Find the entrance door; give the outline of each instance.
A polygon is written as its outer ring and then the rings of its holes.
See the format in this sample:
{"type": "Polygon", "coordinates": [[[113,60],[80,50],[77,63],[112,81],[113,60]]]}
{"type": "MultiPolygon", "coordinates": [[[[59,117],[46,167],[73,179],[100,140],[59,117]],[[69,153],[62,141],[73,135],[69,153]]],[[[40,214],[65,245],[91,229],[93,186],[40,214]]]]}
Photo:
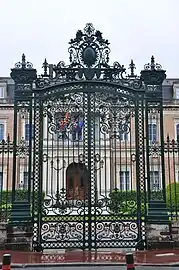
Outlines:
{"type": "Polygon", "coordinates": [[[67,199],[70,200],[85,200],[87,191],[87,170],[84,164],[76,163],[74,162],[69,165],[66,171],[66,177],[67,195],[67,199]]]}

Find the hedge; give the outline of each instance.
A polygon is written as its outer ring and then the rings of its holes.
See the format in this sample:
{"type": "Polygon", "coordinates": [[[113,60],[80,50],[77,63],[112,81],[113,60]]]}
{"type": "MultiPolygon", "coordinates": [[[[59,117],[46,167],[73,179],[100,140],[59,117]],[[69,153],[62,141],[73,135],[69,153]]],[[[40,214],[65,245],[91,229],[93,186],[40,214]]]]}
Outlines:
{"type": "MultiPolygon", "coordinates": [[[[117,189],[114,189],[109,195],[109,205],[108,205],[111,211],[115,213],[128,213],[132,214],[136,213],[137,209],[137,193],[135,190],[124,192],[117,189]]],[[[167,207],[169,211],[179,211],[179,183],[172,183],[166,186],[166,199],[167,207]]],[[[12,191],[1,191],[0,194],[0,202],[2,208],[2,205],[11,205],[12,201],[12,191]]],[[[25,201],[27,197],[27,190],[16,190],[16,195],[20,200],[24,200],[25,201]]],[[[160,200],[162,197],[162,191],[154,191],[156,192],[151,192],[151,197],[160,200]]],[[[147,192],[141,192],[140,195],[142,197],[145,197],[147,203],[148,196],[147,192]]],[[[37,192],[33,193],[35,194],[31,193],[31,201],[33,200],[32,196],[39,196],[37,192]]],[[[42,202],[43,200],[45,195],[43,192],[42,197],[42,202]]],[[[144,203],[144,200],[141,198],[141,202],[144,203]]],[[[144,209],[144,204],[142,204],[142,209],[144,209]]]]}
{"type": "MultiPolygon", "coordinates": [[[[112,212],[118,214],[120,213],[133,215],[137,213],[137,192],[133,190],[134,191],[121,191],[117,189],[114,189],[109,195],[110,198],[109,207],[112,212]]],[[[166,186],[166,204],[169,212],[175,211],[178,212],[179,210],[179,183],[173,183],[166,186]]],[[[144,201],[146,201],[146,206],[148,203],[148,193],[146,192],[140,192],[140,197],[144,197],[142,198],[144,199],[141,198],[141,210],[144,214],[145,208],[144,201]]],[[[150,194],[152,199],[161,200],[162,198],[162,191],[154,191],[150,194]]]]}
{"type": "Polygon", "coordinates": [[[171,184],[167,186],[166,191],[166,198],[167,206],[170,210],[171,211],[177,211],[178,213],[179,209],[179,183],[171,183],[171,184]]]}
{"type": "MultiPolygon", "coordinates": [[[[137,195],[136,191],[130,191],[124,192],[117,189],[114,189],[109,195],[110,200],[109,203],[109,208],[112,213],[117,214],[136,215],[137,213],[137,195]]],[[[145,210],[144,204],[140,204],[143,206],[141,208],[143,213],[145,210]]]]}

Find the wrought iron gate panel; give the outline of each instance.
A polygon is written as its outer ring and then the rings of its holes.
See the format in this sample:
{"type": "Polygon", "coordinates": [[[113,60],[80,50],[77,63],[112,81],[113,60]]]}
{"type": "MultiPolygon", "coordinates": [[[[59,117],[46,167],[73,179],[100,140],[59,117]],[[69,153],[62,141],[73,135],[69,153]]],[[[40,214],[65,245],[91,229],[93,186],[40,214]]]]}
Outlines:
{"type": "MultiPolygon", "coordinates": [[[[88,95],[85,93],[77,93],[73,92],[69,94],[63,94],[60,96],[50,99],[45,100],[43,103],[43,117],[40,122],[43,122],[43,171],[42,184],[44,193],[44,202],[41,217],[41,242],[44,248],[62,248],[69,247],[88,248],[90,236],[89,233],[89,208],[91,204],[88,201],[87,193],[90,191],[89,182],[84,183],[84,189],[76,190],[80,187],[76,183],[68,183],[72,180],[67,178],[67,169],[71,167],[76,174],[78,170],[85,170],[86,174],[89,174],[88,162],[89,158],[88,139],[88,125],[84,129],[83,140],[76,140],[75,136],[80,134],[74,133],[76,123],[88,118],[88,95]],[[67,188],[67,185],[75,184],[71,190],[67,188]]],[[[71,176],[69,177],[73,177],[73,171],[71,176]]],[[[80,179],[75,179],[76,181],[80,179]]]]}
{"type": "Polygon", "coordinates": [[[124,194],[129,191],[136,190],[135,180],[136,183],[135,171],[134,171],[136,159],[136,148],[131,147],[135,144],[136,127],[135,118],[135,111],[136,101],[131,99],[129,93],[118,90],[118,95],[112,92],[103,91],[103,93],[95,93],[96,106],[95,111],[99,113],[100,119],[100,125],[99,140],[95,143],[96,175],[96,180],[98,187],[95,209],[94,225],[96,229],[94,246],[97,248],[108,247],[134,247],[138,240],[138,235],[137,212],[134,211],[137,206],[137,201],[130,202],[124,194]],[[129,172],[130,183],[125,182],[123,188],[120,184],[120,180],[122,180],[122,175],[127,175],[129,172]],[[115,193],[117,197],[118,191],[123,191],[123,201],[115,201],[115,193]],[[102,179],[99,179],[98,169],[102,175],[102,179]],[[104,165],[105,175],[103,171],[103,166],[100,164],[104,165]]]}
{"type": "Polygon", "coordinates": [[[140,191],[140,186],[137,181],[137,173],[136,166],[138,157],[135,146],[138,139],[138,128],[143,135],[143,120],[142,105],[137,107],[137,93],[135,93],[135,100],[131,99],[132,94],[119,88],[106,86],[98,87],[89,83],[81,92],[76,91],[77,85],[68,94],[62,90],[56,92],[49,90],[54,95],[45,95],[49,98],[38,97],[34,111],[35,126],[34,177],[34,241],[39,241],[44,248],[82,248],[119,247],[134,247],[139,239],[140,223],[138,218],[142,219],[142,215],[139,215],[140,205],[138,198],[140,191]],[[86,180],[83,178],[83,187],[79,192],[80,186],[75,183],[69,183],[68,168],[86,171],[86,180]],[[138,189],[136,200],[131,201],[124,193],[138,189]],[[121,189],[124,201],[116,202],[115,197],[121,189]],[[74,134],[74,125],[81,122],[83,127],[81,131],[76,129],[74,134]],[[121,177],[127,177],[123,180],[128,182],[120,184],[121,177]],[[40,202],[43,193],[44,203],[40,202]],[[74,187],[70,192],[70,185],[74,187]],[[121,171],[125,176],[119,175],[121,171]],[[39,208],[40,203],[43,207],[39,208]]]}
{"type": "MultiPolygon", "coordinates": [[[[109,42],[103,38],[101,31],[95,31],[91,24],[87,24],[83,32],[78,30],[75,39],[70,40],[70,65],[66,66],[62,61],[55,65],[49,65],[45,59],[43,66],[45,73],[36,79],[36,70],[30,66],[29,79],[31,83],[31,94],[30,98],[33,104],[34,126],[34,142],[30,142],[33,147],[33,181],[32,216],[34,228],[33,244],[40,243],[45,249],[52,248],[69,248],[92,249],[108,247],[135,247],[138,242],[142,241],[146,242],[147,197],[149,193],[150,185],[145,183],[150,181],[149,170],[149,162],[147,155],[150,151],[147,136],[147,126],[149,115],[147,101],[149,97],[152,99],[162,93],[161,89],[162,81],[165,77],[165,71],[159,69],[152,56],[151,63],[141,73],[140,77],[134,74],[135,65],[132,60],[130,66],[130,74],[125,74],[126,69],[116,61],[111,67],[109,63],[109,42]],[[158,88],[149,91],[151,86],[157,84],[158,88]],[[32,83],[35,79],[36,89],[32,88],[32,83]]],[[[23,84],[29,69],[29,64],[23,57],[21,65],[23,70],[21,80],[23,84]]],[[[162,118],[162,101],[158,99],[157,104],[161,120],[162,118]]],[[[16,67],[13,71],[13,77],[18,81],[20,76],[16,67]]],[[[162,135],[163,127],[160,119],[160,129],[162,135]]],[[[31,190],[29,188],[28,193],[29,199],[31,190]]],[[[29,213],[31,205],[28,201],[29,213]]],[[[22,95],[26,100],[25,91],[22,95]]],[[[162,170],[164,165],[161,158],[162,170]]],[[[159,143],[161,143],[163,137],[161,136],[159,143]]],[[[161,150],[162,159],[164,154],[161,150]]]]}

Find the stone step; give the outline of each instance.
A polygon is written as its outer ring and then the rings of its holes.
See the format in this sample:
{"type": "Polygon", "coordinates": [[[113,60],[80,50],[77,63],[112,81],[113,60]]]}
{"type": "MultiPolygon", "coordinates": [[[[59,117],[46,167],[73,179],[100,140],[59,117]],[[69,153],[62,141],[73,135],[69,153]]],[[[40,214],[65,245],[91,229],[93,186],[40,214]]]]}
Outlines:
{"type": "Polygon", "coordinates": [[[27,202],[19,202],[17,201],[13,203],[12,206],[11,214],[10,219],[10,223],[19,223],[24,222],[26,223],[31,222],[32,216],[31,218],[30,204],[27,202]]]}
{"type": "Polygon", "coordinates": [[[167,213],[166,203],[162,201],[150,201],[148,206],[147,221],[148,222],[152,223],[153,222],[161,223],[162,222],[168,223],[169,222],[168,211],[167,213]]]}
{"type": "Polygon", "coordinates": [[[178,230],[174,230],[176,231],[170,231],[172,232],[168,231],[164,232],[166,231],[160,232],[160,235],[167,235],[165,236],[173,234],[178,234],[178,230]]]}
{"type": "Polygon", "coordinates": [[[28,214],[27,211],[21,210],[23,211],[19,211],[17,212],[16,210],[12,210],[11,213],[11,217],[14,216],[16,216],[18,213],[18,216],[27,216],[31,215],[30,211],[28,214]]]}
{"type": "Polygon", "coordinates": [[[31,242],[27,243],[28,242],[21,242],[19,241],[18,243],[14,241],[14,242],[9,243],[5,243],[5,246],[7,250],[11,250],[18,251],[16,250],[21,251],[29,251],[29,247],[31,246],[31,242]]]}
{"type": "Polygon", "coordinates": [[[171,240],[168,241],[166,240],[164,241],[160,241],[162,242],[156,241],[148,241],[148,250],[152,250],[155,249],[153,250],[160,249],[170,249],[175,247],[175,241],[171,240]]]}
{"type": "Polygon", "coordinates": [[[150,208],[154,208],[157,209],[155,208],[162,209],[166,209],[166,203],[162,201],[151,201],[148,203],[148,207],[150,208]]]}

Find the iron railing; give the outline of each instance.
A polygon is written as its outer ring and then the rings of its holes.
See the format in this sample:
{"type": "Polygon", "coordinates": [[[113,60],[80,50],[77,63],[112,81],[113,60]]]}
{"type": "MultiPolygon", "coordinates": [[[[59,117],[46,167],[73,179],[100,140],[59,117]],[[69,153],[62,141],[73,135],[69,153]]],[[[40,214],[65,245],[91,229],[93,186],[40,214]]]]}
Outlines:
{"type": "MultiPolygon", "coordinates": [[[[165,170],[166,192],[166,204],[169,217],[170,221],[175,221],[179,220],[179,140],[170,139],[168,135],[164,145],[165,159],[165,170]]],[[[12,205],[12,179],[13,157],[13,143],[8,135],[7,140],[2,140],[0,143],[0,222],[8,222],[12,205]]],[[[133,212],[138,211],[132,207],[132,203],[136,200],[137,195],[134,186],[136,185],[131,185],[134,187],[129,190],[122,191],[118,187],[116,195],[114,195],[115,189],[108,190],[108,194],[110,205],[110,209],[115,212],[118,211],[123,211],[123,214],[134,214],[133,212]],[[128,206],[123,204],[123,202],[127,202],[128,206]],[[130,211],[134,211],[130,213],[130,211]]],[[[20,159],[19,164],[22,164],[24,166],[19,166],[19,170],[17,172],[17,181],[16,185],[17,199],[18,197],[22,200],[26,200],[27,194],[26,184],[24,179],[26,171],[24,165],[24,160],[23,155],[20,159]]],[[[155,179],[150,179],[150,181],[154,181],[153,190],[150,191],[152,198],[159,200],[162,198],[162,192],[160,183],[161,179],[156,177],[155,179]]],[[[146,198],[148,198],[148,190],[145,191],[146,198]]],[[[152,157],[156,162],[157,156],[152,157]]],[[[148,206],[148,199],[146,199],[146,203],[148,206]]],[[[19,159],[19,156],[16,157],[19,159]]],[[[160,176],[160,172],[158,175],[160,176]]],[[[68,199],[68,193],[67,196],[68,199]]]]}

